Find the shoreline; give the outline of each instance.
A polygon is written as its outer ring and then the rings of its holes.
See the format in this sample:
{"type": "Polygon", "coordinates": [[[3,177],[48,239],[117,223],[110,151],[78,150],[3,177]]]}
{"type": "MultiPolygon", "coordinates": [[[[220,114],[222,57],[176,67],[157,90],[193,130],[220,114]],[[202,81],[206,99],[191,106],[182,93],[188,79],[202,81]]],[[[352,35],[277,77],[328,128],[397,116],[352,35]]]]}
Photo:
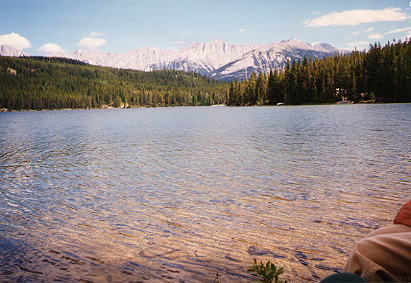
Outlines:
{"type": "Polygon", "coordinates": [[[59,111],[78,110],[82,110],[105,109],[121,109],[154,108],[161,108],[184,107],[282,107],[287,106],[285,107],[296,106],[310,106],[345,105],[381,105],[385,104],[389,105],[400,104],[410,104],[410,102],[404,102],[386,103],[367,101],[352,103],[333,103],[311,104],[298,104],[268,105],[256,105],[234,106],[222,104],[216,105],[183,105],[153,106],[147,107],[149,106],[131,106],[123,107],[125,106],[117,107],[110,106],[104,105],[103,107],[95,108],[72,108],[50,109],[19,109],[21,110],[16,109],[0,108],[0,112],[26,112],[49,111],[59,111]]]}

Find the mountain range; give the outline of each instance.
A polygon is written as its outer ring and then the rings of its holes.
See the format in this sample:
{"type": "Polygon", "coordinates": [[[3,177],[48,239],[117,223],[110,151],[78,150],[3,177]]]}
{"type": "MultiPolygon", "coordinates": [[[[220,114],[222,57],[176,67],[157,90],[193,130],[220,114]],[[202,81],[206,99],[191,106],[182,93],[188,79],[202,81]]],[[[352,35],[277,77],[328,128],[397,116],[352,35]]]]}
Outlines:
{"type": "MultiPolygon", "coordinates": [[[[252,72],[261,72],[268,73],[271,69],[284,67],[288,61],[296,60],[310,57],[319,59],[342,52],[347,54],[348,51],[339,49],[327,43],[319,43],[311,44],[305,43],[295,38],[279,42],[281,43],[237,45],[228,44],[219,39],[204,43],[196,42],[175,50],[168,50],[151,47],[145,47],[126,53],[106,53],[100,50],[77,50],[73,53],[56,53],[47,55],[53,57],[61,57],[79,60],[89,64],[109,67],[147,71],[167,69],[179,70],[189,72],[195,72],[216,79],[229,81],[237,79],[242,80],[249,77],[252,72]]],[[[27,56],[22,52],[6,46],[0,46],[0,55],[7,56],[27,56]]]]}

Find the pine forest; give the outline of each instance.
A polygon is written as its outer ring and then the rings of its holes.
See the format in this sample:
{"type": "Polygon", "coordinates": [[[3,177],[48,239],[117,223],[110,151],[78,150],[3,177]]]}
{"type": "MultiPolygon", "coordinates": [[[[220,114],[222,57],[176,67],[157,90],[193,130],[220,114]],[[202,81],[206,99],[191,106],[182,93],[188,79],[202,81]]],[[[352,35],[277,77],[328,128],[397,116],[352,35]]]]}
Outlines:
{"type": "Polygon", "coordinates": [[[391,103],[411,102],[411,42],[407,40],[403,42],[389,43],[383,48],[378,44],[371,45],[368,52],[353,51],[348,55],[337,54],[332,57],[327,57],[322,60],[307,58],[298,61],[288,62],[284,69],[272,71],[268,74],[261,73],[259,74],[253,73],[248,80],[232,82],[230,86],[228,104],[237,106],[244,105],[273,105],[280,103],[296,105],[303,104],[311,104],[334,103],[341,101],[391,103]]]}
{"type": "Polygon", "coordinates": [[[109,68],[88,65],[78,61],[69,59],[40,57],[0,57],[0,108],[12,110],[30,110],[52,109],[107,108],[112,107],[117,108],[169,106],[226,104],[227,94],[227,84],[222,82],[207,78],[194,73],[186,73],[178,71],[167,70],[147,72],[109,68]]]}
{"type": "Polygon", "coordinates": [[[273,69],[268,73],[252,73],[247,80],[228,83],[208,78],[195,73],[167,70],[147,72],[93,66],[71,59],[40,57],[0,57],[0,110],[31,110],[54,109],[151,107],[166,106],[205,106],[219,104],[234,106],[288,104],[292,105],[334,103],[341,101],[389,103],[411,102],[411,44],[409,40],[388,43],[383,47],[378,44],[371,45],[368,51],[354,51],[349,54],[339,54],[321,59],[304,58],[297,61],[288,61],[285,69],[273,69]]]}

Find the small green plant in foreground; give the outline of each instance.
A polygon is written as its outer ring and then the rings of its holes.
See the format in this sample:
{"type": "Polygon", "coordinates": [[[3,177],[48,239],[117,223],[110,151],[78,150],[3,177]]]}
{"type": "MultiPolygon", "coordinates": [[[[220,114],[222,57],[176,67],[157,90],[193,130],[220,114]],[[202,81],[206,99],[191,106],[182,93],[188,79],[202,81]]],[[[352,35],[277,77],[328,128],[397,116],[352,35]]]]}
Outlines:
{"type": "Polygon", "coordinates": [[[279,280],[279,277],[284,271],[282,267],[278,269],[277,268],[273,262],[272,264],[269,260],[265,265],[261,262],[258,264],[256,259],[254,257],[254,262],[253,266],[250,267],[249,272],[255,272],[260,279],[261,282],[266,283],[287,283],[287,281],[283,281],[279,280]]]}

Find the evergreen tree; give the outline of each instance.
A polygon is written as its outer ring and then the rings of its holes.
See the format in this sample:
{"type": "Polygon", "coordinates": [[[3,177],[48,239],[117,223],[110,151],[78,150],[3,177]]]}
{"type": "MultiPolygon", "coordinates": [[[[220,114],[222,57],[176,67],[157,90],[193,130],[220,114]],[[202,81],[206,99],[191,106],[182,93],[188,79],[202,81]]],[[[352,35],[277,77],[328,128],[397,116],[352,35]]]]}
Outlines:
{"type": "Polygon", "coordinates": [[[11,57],[0,57],[0,108],[7,108],[11,110],[36,109],[87,108],[138,106],[164,106],[166,102],[165,97],[167,92],[167,104],[172,105],[189,105],[191,96],[195,95],[197,104],[210,105],[210,93],[214,93],[214,100],[225,101],[227,96],[226,83],[206,78],[200,76],[177,71],[163,71],[147,72],[127,70],[119,70],[111,68],[92,66],[73,60],[58,58],[28,57],[17,58],[11,57]],[[178,99],[174,94],[178,94],[178,99]]]}

